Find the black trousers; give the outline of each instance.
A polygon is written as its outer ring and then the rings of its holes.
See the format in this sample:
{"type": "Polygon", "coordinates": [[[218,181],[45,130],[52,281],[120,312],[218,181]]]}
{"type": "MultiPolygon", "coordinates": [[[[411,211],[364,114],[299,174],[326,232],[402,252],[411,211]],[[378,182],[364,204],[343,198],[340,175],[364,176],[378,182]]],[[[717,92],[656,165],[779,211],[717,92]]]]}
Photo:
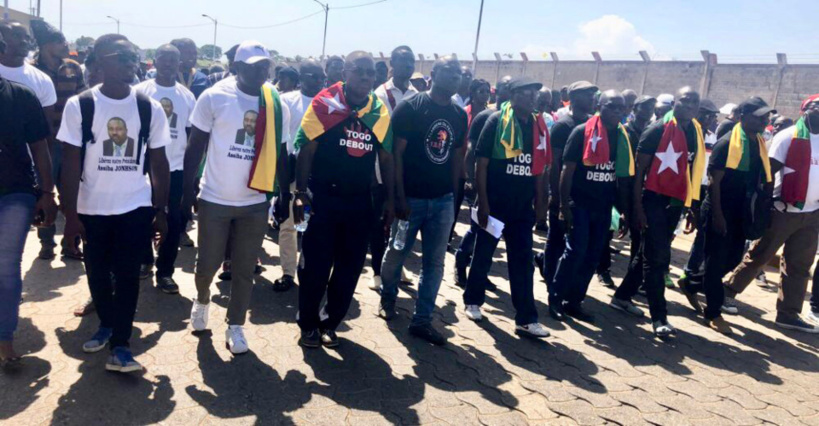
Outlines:
{"type": "Polygon", "coordinates": [[[454,196],[454,220],[450,232],[448,241],[450,242],[454,236],[454,229],[458,222],[459,213],[463,202],[465,197],[465,179],[459,179],[454,196]]]}
{"type": "Polygon", "coordinates": [[[302,257],[303,263],[299,270],[299,317],[298,324],[302,330],[308,331],[318,329],[335,330],[341,322],[349,309],[361,271],[366,259],[367,248],[374,218],[370,196],[345,197],[314,193],[312,209],[307,229],[304,234],[302,242],[302,257]],[[327,295],[325,311],[329,317],[321,321],[319,310],[325,291],[327,295]]]}
{"type": "Polygon", "coordinates": [[[741,261],[745,252],[745,234],[743,228],[742,208],[744,204],[741,200],[737,201],[723,200],[723,214],[726,222],[727,234],[722,236],[714,230],[712,222],[710,200],[706,199],[702,209],[702,213],[704,222],[702,231],[705,231],[705,263],[704,276],[701,283],[692,283],[691,290],[704,292],[707,305],[703,316],[708,320],[721,316],[721,308],[725,296],[723,278],[737,266],[741,261]]]}
{"type": "Polygon", "coordinates": [[[613,251],[611,247],[611,241],[613,237],[614,232],[610,231],[607,235],[606,244],[601,255],[596,271],[597,274],[609,273],[611,268],[613,251]]]}
{"type": "Polygon", "coordinates": [[[652,321],[665,321],[667,317],[667,306],[665,296],[664,276],[668,272],[671,256],[671,245],[676,227],[679,222],[682,211],[682,206],[671,205],[670,198],[646,191],[643,197],[643,207],[648,226],[641,234],[631,234],[641,236],[638,240],[638,253],[632,257],[626,276],[614,295],[617,299],[630,300],[636,293],[643,283],[649,304],[652,321]]]}
{"type": "Polygon", "coordinates": [[[173,276],[175,261],[178,255],[181,235],[185,230],[185,224],[181,208],[181,204],[183,192],[183,171],[173,171],[170,175],[170,183],[168,203],[167,225],[168,227],[163,243],[158,247],[156,259],[154,257],[153,242],[150,238],[143,250],[143,264],[156,264],[156,278],[169,277],[173,276]]]}
{"type": "Polygon", "coordinates": [[[378,220],[373,220],[371,224],[369,246],[371,257],[371,263],[375,277],[381,275],[381,266],[389,237],[388,233],[384,228],[383,218],[381,217],[386,199],[385,189],[383,185],[379,185],[373,189],[372,198],[374,212],[375,216],[378,220]]]}
{"type": "Polygon", "coordinates": [[[564,222],[559,219],[560,214],[559,209],[554,209],[550,208],[548,212],[548,226],[547,239],[544,248],[543,266],[547,287],[551,287],[556,271],[558,262],[565,250],[566,245],[565,240],[566,232],[564,222]]]}
{"type": "Polygon", "coordinates": [[[151,207],[142,207],[132,211],[118,215],[107,216],[95,215],[79,215],[80,219],[86,231],[85,255],[84,260],[91,294],[95,304],[101,327],[114,329],[110,341],[110,348],[122,346],[128,347],[139,294],[139,274],[141,261],[140,256],[135,256],[131,248],[141,247],[150,242],[154,212],[151,207]]]}

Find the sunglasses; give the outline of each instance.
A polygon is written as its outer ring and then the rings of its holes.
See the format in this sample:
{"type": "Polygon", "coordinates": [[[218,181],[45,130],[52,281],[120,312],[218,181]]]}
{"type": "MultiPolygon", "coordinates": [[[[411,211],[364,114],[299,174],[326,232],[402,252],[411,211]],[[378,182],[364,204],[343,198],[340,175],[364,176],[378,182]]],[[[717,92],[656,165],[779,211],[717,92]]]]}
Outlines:
{"type": "Polygon", "coordinates": [[[308,78],[318,80],[323,80],[326,78],[325,75],[321,74],[313,73],[304,73],[300,74],[301,78],[308,78]]]}
{"type": "Polygon", "coordinates": [[[135,52],[129,51],[121,51],[101,56],[104,58],[116,58],[120,64],[127,64],[132,62],[135,63],[139,61],[139,56],[135,52]]]}
{"type": "Polygon", "coordinates": [[[359,77],[368,77],[372,78],[376,76],[376,72],[375,69],[374,69],[353,68],[355,69],[350,70],[352,73],[359,77]]]}

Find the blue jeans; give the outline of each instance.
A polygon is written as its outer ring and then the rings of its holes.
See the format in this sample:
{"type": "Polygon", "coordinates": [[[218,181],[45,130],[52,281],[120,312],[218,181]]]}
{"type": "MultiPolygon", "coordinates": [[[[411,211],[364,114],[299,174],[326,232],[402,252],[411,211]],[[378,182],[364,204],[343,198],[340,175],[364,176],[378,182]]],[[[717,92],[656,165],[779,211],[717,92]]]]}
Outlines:
{"type": "Polygon", "coordinates": [[[427,199],[407,198],[411,211],[404,250],[396,250],[393,245],[396,227],[394,227],[382,265],[382,291],[381,306],[393,307],[397,296],[401,270],[407,257],[412,250],[418,231],[422,232],[422,269],[415,312],[411,322],[411,326],[425,325],[431,322],[437,296],[443,276],[446,248],[450,229],[454,220],[453,195],[451,193],[435,199],[427,199]]]}
{"type": "Polygon", "coordinates": [[[22,289],[21,264],[25,242],[32,222],[36,197],[30,193],[13,193],[6,195],[0,196],[0,249],[0,341],[7,342],[13,340],[13,335],[18,323],[19,307],[22,289]]]}
{"type": "Polygon", "coordinates": [[[591,279],[594,274],[602,252],[608,240],[608,234],[611,223],[611,206],[595,209],[590,209],[576,206],[572,207],[573,225],[571,229],[567,230],[565,251],[558,261],[553,282],[549,289],[549,299],[550,305],[563,303],[575,307],[579,306],[584,299],[591,279]]]}

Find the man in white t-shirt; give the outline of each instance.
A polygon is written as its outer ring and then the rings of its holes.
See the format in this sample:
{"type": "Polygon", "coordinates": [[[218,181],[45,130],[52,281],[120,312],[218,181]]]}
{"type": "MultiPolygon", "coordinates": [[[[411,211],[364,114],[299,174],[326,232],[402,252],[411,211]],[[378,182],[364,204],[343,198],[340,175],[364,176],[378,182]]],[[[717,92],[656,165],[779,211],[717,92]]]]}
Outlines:
{"type": "Polygon", "coordinates": [[[94,50],[104,75],[102,85],[69,99],[66,105],[57,139],[63,142],[62,202],[66,220],[65,236],[72,238],[80,234],[86,242],[84,259],[91,293],[100,322],[99,330],[82,346],[85,353],[98,352],[110,343],[111,354],[106,365],[107,370],[123,372],[139,371],[143,368],[132,356],[129,344],[139,291],[140,257],[130,249],[149,244],[153,234],[158,234],[160,245],[167,231],[166,219],[169,182],[169,169],[165,148],[171,141],[166,118],[160,103],[140,95],[129,85],[138,62],[137,50],[123,35],[109,34],[96,39],[94,50]],[[151,117],[148,139],[142,139],[139,105],[149,105],[151,117]],[[82,105],[88,102],[93,106],[93,117],[86,117],[86,122],[91,123],[90,135],[84,135],[82,105]],[[106,150],[104,141],[110,139],[125,146],[121,156],[106,150]],[[150,182],[145,174],[146,163],[150,164],[150,182]]]}
{"type": "MultiPolygon", "coordinates": [[[[290,159],[289,164],[293,167],[287,167],[291,172],[285,181],[290,187],[291,195],[295,190],[295,156],[297,155],[292,140],[299,128],[303,117],[313,98],[323,87],[326,76],[320,63],[313,59],[308,59],[300,63],[299,71],[301,86],[300,91],[292,91],[281,96],[281,102],[288,107],[290,114],[290,120],[287,126],[291,137],[287,142],[287,154],[290,159]]],[[[297,233],[292,215],[288,215],[288,219],[279,225],[279,240],[280,258],[283,276],[274,282],[273,287],[275,291],[287,291],[295,282],[298,263],[297,257],[298,253],[297,233]]],[[[292,210],[292,200],[289,200],[288,208],[292,210]]]]}
{"type": "MultiPolygon", "coordinates": [[[[157,49],[154,64],[157,72],[155,79],[146,81],[135,86],[135,90],[159,102],[169,123],[171,143],[166,149],[171,174],[170,179],[168,225],[168,235],[158,248],[156,262],[156,286],[166,294],[178,294],[178,286],[173,279],[174,265],[178,253],[181,235],[184,231],[185,222],[181,209],[181,203],[183,188],[183,165],[188,133],[190,129],[190,116],[196,103],[193,93],[177,81],[177,74],[180,58],[180,51],[172,44],[164,44],[157,49]]],[[[148,275],[154,260],[152,244],[145,247],[145,255],[142,275],[148,275]]]]}
{"type": "Polygon", "coordinates": [[[781,284],[777,301],[777,313],[775,324],[781,328],[819,334],[819,325],[809,323],[800,317],[819,237],[819,94],[807,98],[802,105],[802,115],[794,126],[783,130],[774,137],[769,152],[771,173],[775,173],[774,200],[780,200],[774,203],[770,226],[759,240],[754,241],[745,257],[726,284],[726,300],[723,305],[734,305],[732,298],[743,291],[784,245],[781,266],[781,284]]]}
{"type": "MultiPolygon", "coordinates": [[[[259,113],[259,98],[273,62],[264,46],[254,41],[244,41],[237,50],[235,60],[236,76],[221,81],[205,91],[198,99],[191,120],[192,128],[184,163],[183,212],[189,212],[195,196],[195,177],[203,155],[207,152],[198,203],[198,234],[199,248],[195,276],[197,291],[191,314],[191,325],[194,331],[207,329],[211,283],[224,258],[229,234],[231,235],[231,287],[227,315],[226,339],[230,351],[235,354],[247,352],[248,346],[243,330],[251,295],[255,262],[266,232],[269,204],[265,193],[248,188],[248,182],[252,165],[256,155],[255,147],[236,143],[237,132],[245,132],[247,114],[251,112],[259,113]]],[[[289,123],[290,117],[287,105],[281,104],[282,123],[289,123]]],[[[289,139],[288,126],[283,125],[280,143],[284,144],[289,139]]]]}
{"type": "Polygon", "coordinates": [[[51,124],[55,103],[58,101],[54,85],[49,76],[26,62],[32,44],[32,40],[26,27],[15,21],[0,21],[0,29],[6,42],[6,51],[0,54],[0,75],[10,81],[24,85],[35,92],[46,113],[47,118],[51,124]]]}

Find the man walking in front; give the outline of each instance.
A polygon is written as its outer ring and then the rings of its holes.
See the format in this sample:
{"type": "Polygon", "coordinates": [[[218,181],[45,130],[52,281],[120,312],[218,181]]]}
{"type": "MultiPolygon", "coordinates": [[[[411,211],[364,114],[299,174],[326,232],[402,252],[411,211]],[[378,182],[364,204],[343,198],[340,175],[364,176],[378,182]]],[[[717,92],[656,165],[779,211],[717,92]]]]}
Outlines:
{"type": "Polygon", "coordinates": [[[775,324],[781,328],[819,334],[819,327],[805,321],[800,317],[819,236],[819,169],[815,169],[819,163],[819,94],[810,97],[802,103],[801,114],[795,125],[779,132],[773,139],[770,150],[771,171],[775,176],[774,198],[782,200],[775,203],[771,219],[771,225],[760,239],[754,242],[743,260],[726,284],[726,306],[735,307],[733,299],[746,288],[784,244],[781,266],[782,279],[777,302],[777,313],[775,324]]]}
{"type": "MultiPolygon", "coordinates": [[[[523,77],[510,81],[511,101],[500,105],[500,109],[487,120],[476,149],[477,164],[476,179],[478,194],[478,219],[480,227],[485,229],[490,214],[504,223],[503,236],[506,243],[511,295],[515,311],[516,334],[537,338],[548,337],[549,333],[539,322],[534,300],[533,287],[534,266],[532,262],[533,228],[536,218],[546,214],[545,188],[547,168],[551,162],[547,125],[535,108],[538,91],[542,85],[529,78],[523,77]]],[[[472,263],[464,295],[465,315],[476,322],[482,319],[481,307],[485,298],[485,283],[499,239],[481,228],[477,236],[472,263]]]]}
{"type": "Polygon", "coordinates": [[[443,344],[447,341],[431,324],[436,299],[442,279],[447,240],[454,217],[454,189],[462,171],[467,127],[466,112],[452,100],[460,84],[462,71],[458,60],[449,55],[436,60],[431,73],[433,86],[430,91],[415,96],[397,106],[392,118],[395,134],[396,216],[406,222],[405,235],[402,226],[395,225],[382,265],[383,287],[379,314],[386,320],[394,318],[400,272],[420,230],[423,239],[422,258],[422,274],[414,315],[409,329],[410,333],[435,344],[443,344]],[[395,248],[395,239],[404,239],[404,248],[395,248]]]}
{"type": "Polygon", "coordinates": [[[231,264],[232,278],[227,314],[226,344],[233,354],[241,354],[249,351],[243,328],[252,292],[254,268],[267,228],[269,204],[266,193],[273,192],[273,180],[281,167],[277,168],[283,145],[288,139],[289,110],[279,100],[277,92],[267,81],[272,61],[266,48],[256,41],[244,41],[237,50],[235,58],[236,77],[223,80],[204,92],[197,102],[191,119],[192,131],[184,159],[183,212],[188,213],[193,203],[195,177],[204,153],[207,152],[199,197],[198,253],[195,277],[197,293],[191,312],[191,326],[195,332],[207,329],[210,303],[210,285],[224,258],[229,235],[231,235],[231,264]],[[252,125],[256,145],[248,147],[236,143],[236,132],[246,132],[246,115],[251,112],[261,118],[252,125]],[[257,178],[262,180],[262,184],[256,184],[257,178]],[[263,121],[266,129],[260,128],[263,121]]]}
{"type": "Polygon", "coordinates": [[[70,236],[83,235],[85,242],[85,263],[90,290],[100,322],[99,330],[82,346],[85,352],[97,352],[110,344],[111,354],[106,365],[107,370],[123,372],[139,371],[143,368],[132,356],[129,345],[139,292],[139,270],[142,257],[133,251],[149,244],[152,237],[151,224],[161,244],[167,232],[169,169],[165,148],[171,141],[166,117],[160,103],[138,93],[130,87],[138,61],[136,49],[123,35],[109,34],[97,38],[94,48],[104,75],[102,84],[70,99],[66,105],[57,139],[63,142],[63,191],[61,195],[66,221],[65,235],[70,236]],[[109,157],[104,148],[111,122],[124,123],[124,139],[136,141],[132,157],[109,157]],[[151,183],[144,177],[149,157],[151,183]]]}
{"type": "Polygon", "coordinates": [[[310,218],[303,239],[303,266],[299,272],[299,306],[298,323],[301,330],[300,345],[310,348],[338,346],[339,342],[335,331],[347,313],[366,257],[370,227],[382,214],[374,212],[370,192],[377,151],[382,174],[388,192],[385,207],[386,225],[390,224],[393,209],[392,132],[386,107],[371,91],[375,78],[374,60],[367,52],[355,51],[345,57],[343,83],[337,83],[322,91],[315,97],[303,119],[296,141],[298,151],[296,192],[293,213],[296,224],[304,220],[306,208],[310,206],[310,218]],[[319,307],[326,291],[328,300],[323,310],[319,307]]]}

